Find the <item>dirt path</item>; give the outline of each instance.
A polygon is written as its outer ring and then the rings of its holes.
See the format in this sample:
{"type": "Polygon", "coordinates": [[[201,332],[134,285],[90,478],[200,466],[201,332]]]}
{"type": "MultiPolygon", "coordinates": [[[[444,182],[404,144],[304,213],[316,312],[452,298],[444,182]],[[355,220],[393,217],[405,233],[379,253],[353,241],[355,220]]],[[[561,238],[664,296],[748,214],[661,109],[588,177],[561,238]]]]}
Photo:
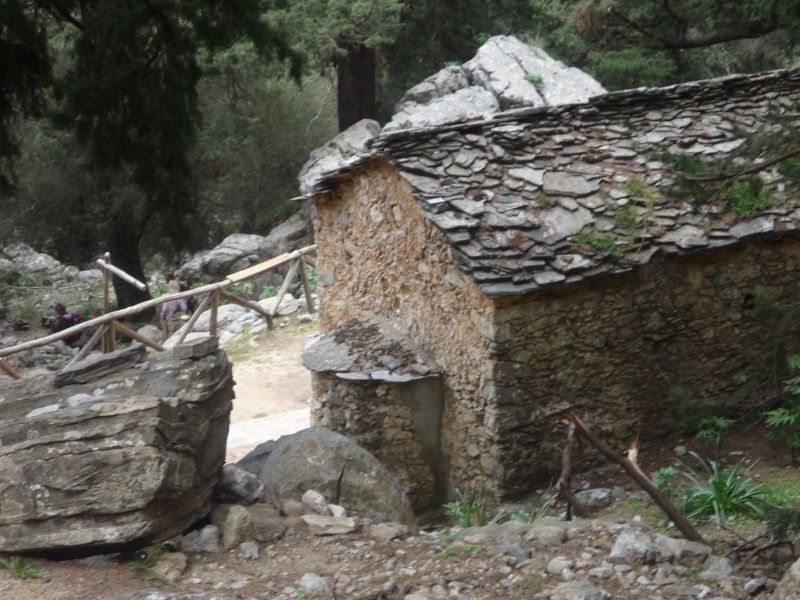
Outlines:
{"type": "Polygon", "coordinates": [[[302,348],[309,337],[316,334],[316,330],[310,331],[284,328],[254,336],[245,352],[235,351],[231,353],[235,383],[234,390],[236,396],[230,422],[235,422],[264,417],[308,407],[308,401],[311,395],[311,379],[309,371],[302,365],[302,348]]]}
{"type": "Polygon", "coordinates": [[[233,364],[234,388],[235,396],[231,418],[232,430],[246,421],[258,420],[257,425],[263,425],[264,437],[257,435],[251,442],[228,447],[227,462],[234,462],[242,457],[259,443],[297,430],[304,414],[299,412],[308,409],[308,401],[311,395],[311,375],[302,363],[302,350],[306,341],[317,332],[317,328],[293,327],[278,329],[255,336],[245,346],[229,350],[229,356],[233,364]]]}

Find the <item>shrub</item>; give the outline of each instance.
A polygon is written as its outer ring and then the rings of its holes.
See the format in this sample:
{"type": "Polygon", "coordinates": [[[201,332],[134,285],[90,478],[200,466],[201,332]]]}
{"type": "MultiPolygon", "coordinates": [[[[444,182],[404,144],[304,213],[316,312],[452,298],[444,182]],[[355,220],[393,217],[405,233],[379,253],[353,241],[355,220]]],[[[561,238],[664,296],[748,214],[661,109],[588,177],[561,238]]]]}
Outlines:
{"type": "Polygon", "coordinates": [[[13,555],[8,560],[0,559],[0,564],[8,570],[12,576],[24,580],[28,580],[37,578],[46,570],[44,569],[35,567],[33,564],[22,557],[18,555],[13,555]]]}
{"type": "Polygon", "coordinates": [[[747,476],[749,469],[736,465],[723,469],[719,460],[705,461],[695,453],[689,453],[698,460],[707,477],[702,477],[689,468],[681,473],[693,484],[683,494],[682,512],[689,518],[698,519],[713,515],[717,524],[720,525],[728,521],[731,515],[735,513],[758,517],[763,517],[765,505],[765,491],[762,485],[753,483],[747,476]]]}
{"type": "MultiPolygon", "coordinates": [[[[786,380],[784,389],[789,395],[782,405],[764,413],[765,421],[773,430],[767,436],[776,441],[782,442],[791,450],[793,461],[797,461],[800,448],[800,374],[786,380]]],[[[795,355],[788,359],[789,370],[796,372],[800,371],[800,356],[795,355]]]]}

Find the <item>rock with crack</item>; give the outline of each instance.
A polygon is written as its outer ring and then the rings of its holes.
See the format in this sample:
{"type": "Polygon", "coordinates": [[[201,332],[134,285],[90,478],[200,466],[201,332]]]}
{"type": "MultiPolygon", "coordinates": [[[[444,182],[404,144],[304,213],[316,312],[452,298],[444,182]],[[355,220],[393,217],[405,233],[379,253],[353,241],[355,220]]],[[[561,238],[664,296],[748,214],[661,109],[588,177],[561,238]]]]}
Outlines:
{"type": "Polygon", "coordinates": [[[279,498],[300,497],[309,489],[317,490],[329,501],[346,507],[350,514],[406,524],[412,528],[416,527],[416,520],[409,500],[400,483],[373,455],[345,436],[323,428],[310,428],[291,435],[280,437],[269,454],[265,455],[257,448],[252,452],[265,457],[259,462],[246,457],[238,464],[256,472],[262,484],[279,498]]]}
{"type": "Polygon", "coordinates": [[[605,89],[589,75],[573,67],[568,67],[547,55],[543,50],[529,46],[513,36],[498,36],[489,39],[478,51],[475,57],[459,67],[447,67],[410,89],[401,100],[391,121],[383,128],[383,132],[422,127],[438,126],[478,118],[489,118],[492,114],[511,109],[586,102],[590,97],[606,93],[605,89]]]}
{"type": "MultiPolygon", "coordinates": [[[[103,375],[86,384],[70,384],[56,389],[45,379],[26,379],[0,386],[0,553],[94,554],[156,543],[181,533],[210,512],[211,498],[224,462],[233,392],[231,366],[224,352],[217,349],[204,356],[181,361],[163,354],[133,365],[127,360],[119,362],[114,372],[103,369],[103,375]]],[[[116,364],[111,354],[105,364],[116,364]]]]}

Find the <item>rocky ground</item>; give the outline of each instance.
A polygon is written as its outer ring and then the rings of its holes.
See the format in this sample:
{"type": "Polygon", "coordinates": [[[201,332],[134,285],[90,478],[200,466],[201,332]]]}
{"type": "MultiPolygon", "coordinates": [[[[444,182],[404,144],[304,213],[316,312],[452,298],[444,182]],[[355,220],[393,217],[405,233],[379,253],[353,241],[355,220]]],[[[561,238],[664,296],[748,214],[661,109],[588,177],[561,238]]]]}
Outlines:
{"type": "MultiPolygon", "coordinates": [[[[549,517],[530,525],[516,520],[503,525],[467,530],[449,527],[441,515],[425,523],[417,534],[399,534],[397,529],[363,522],[350,534],[317,536],[297,517],[280,517],[275,511],[250,509],[260,530],[259,541],[227,551],[203,552],[181,551],[180,540],[147,556],[115,555],[60,561],[36,557],[3,557],[12,568],[0,570],[0,598],[23,600],[109,599],[143,590],[157,590],[150,598],[254,599],[286,600],[305,597],[428,600],[439,598],[545,598],[579,600],[610,598],[702,598],[721,599],[768,598],[793,557],[788,545],[747,557],[765,539],[749,545],[728,531],[709,527],[703,530],[718,557],[706,558],[706,551],[691,545],[677,550],[668,541],[640,533],[639,520],[659,527],[663,518],[617,467],[602,466],[575,479],[578,487],[615,489],[615,503],[598,510],[599,520],[558,521],[549,519],[563,514],[564,506],[551,506],[549,517]],[[640,542],[622,551],[619,542],[633,531],[640,542]]],[[[300,348],[309,331],[309,326],[284,328],[252,338],[237,338],[229,352],[238,370],[235,418],[254,418],[298,407],[308,389],[299,361],[300,348]]],[[[800,477],[786,450],[767,441],[762,429],[748,429],[728,436],[721,447],[726,458],[752,466],[751,476],[758,481],[797,483],[800,477]]],[[[672,439],[644,448],[640,461],[647,472],[674,463],[676,446],[707,450],[687,439],[672,439]]],[[[740,538],[753,539],[758,533],[752,524],[736,523],[740,538]]],[[[523,507],[540,506],[543,497],[535,496],[523,507]]]]}

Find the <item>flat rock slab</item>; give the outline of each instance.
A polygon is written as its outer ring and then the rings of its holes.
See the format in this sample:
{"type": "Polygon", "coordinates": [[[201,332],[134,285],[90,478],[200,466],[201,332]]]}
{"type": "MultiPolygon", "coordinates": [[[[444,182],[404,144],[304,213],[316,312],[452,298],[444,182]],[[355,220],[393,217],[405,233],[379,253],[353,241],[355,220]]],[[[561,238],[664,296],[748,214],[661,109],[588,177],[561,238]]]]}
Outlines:
{"type": "Polygon", "coordinates": [[[177,345],[172,348],[172,354],[175,359],[188,359],[199,358],[207,355],[217,350],[219,346],[219,340],[217,336],[209,336],[207,337],[194,339],[177,345]]]}
{"type": "Polygon", "coordinates": [[[124,349],[110,353],[93,356],[67,367],[55,376],[53,383],[54,387],[61,387],[67,385],[88,383],[96,380],[123,369],[128,368],[144,360],[146,353],[146,349],[144,345],[136,343],[124,349]]]}

